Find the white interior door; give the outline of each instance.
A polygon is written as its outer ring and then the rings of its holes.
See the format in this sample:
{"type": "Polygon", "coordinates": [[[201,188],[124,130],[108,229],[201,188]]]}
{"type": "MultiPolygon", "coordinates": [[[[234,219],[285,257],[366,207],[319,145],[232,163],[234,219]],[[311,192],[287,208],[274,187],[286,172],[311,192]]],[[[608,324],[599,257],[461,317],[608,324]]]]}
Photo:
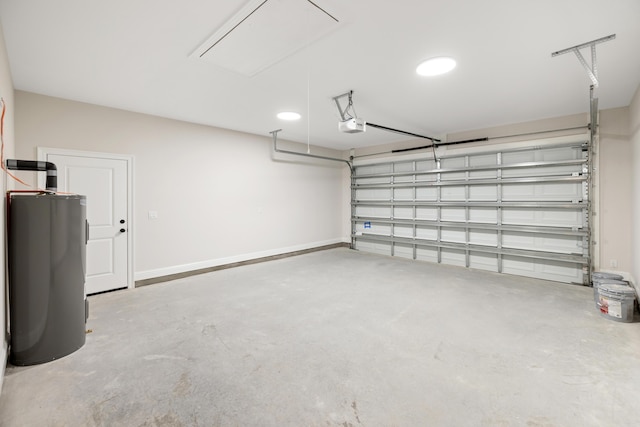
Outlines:
{"type": "Polygon", "coordinates": [[[46,160],[55,164],[58,171],[58,191],[85,195],[87,199],[87,219],[89,223],[89,238],[87,246],[86,293],[91,294],[121,288],[129,287],[129,247],[130,223],[128,201],[128,173],[129,167],[127,159],[80,155],[51,152],[45,152],[46,160]]]}

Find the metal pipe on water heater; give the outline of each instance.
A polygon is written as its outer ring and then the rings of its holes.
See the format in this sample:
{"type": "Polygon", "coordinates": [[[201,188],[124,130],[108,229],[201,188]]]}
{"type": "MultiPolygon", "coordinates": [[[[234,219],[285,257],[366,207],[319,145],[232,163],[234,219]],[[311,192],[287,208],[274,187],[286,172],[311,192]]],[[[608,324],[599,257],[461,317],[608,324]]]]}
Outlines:
{"type": "Polygon", "coordinates": [[[7,159],[6,164],[7,169],[13,170],[34,171],[46,171],[46,190],[54,193],[57,192],[57,168],[54,163],[50,162],[42,161],[7,159]]]}

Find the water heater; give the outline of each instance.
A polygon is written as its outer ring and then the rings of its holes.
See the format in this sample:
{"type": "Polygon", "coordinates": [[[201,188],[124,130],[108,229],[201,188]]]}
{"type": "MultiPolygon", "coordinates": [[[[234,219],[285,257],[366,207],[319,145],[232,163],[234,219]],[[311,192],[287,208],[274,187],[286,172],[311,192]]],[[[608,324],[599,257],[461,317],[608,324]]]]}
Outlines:
{"type": "Polygon", "coordinates": [[[88,238],[88,225],[86,219],[86,197],[81,195],[63,195],[47,193],[10,193],[8,197],[8,254],[10,329],[11,337],[10,360],[13,365],[29,365],[47,362],[67,355],[81,348],[85,342],[86,323],[88,310],[85,291],[86,245],[88,238]]]}

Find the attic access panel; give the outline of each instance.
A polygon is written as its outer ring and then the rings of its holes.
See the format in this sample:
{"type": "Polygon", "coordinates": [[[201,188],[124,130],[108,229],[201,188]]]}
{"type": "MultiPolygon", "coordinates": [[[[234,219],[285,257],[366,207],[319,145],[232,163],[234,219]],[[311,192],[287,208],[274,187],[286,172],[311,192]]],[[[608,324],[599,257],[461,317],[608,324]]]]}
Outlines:
{"type": "Polygon", "coordinates": [[[337,17],[318,1],[300,0],[252,0],[212,35],[206,42],[196,49],[191,56],[247,76],[253,76],[339,27],[340,23],[337,17]]]}

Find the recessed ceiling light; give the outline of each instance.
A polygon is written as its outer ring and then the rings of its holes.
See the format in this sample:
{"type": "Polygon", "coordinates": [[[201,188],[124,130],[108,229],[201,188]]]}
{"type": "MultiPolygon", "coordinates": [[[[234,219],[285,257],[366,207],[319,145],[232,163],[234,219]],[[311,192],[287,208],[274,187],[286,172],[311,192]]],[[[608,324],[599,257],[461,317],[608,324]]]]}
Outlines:
{"type": "Polygon", "coordinates": [[[420,63],[416,69],[416,73],[422,76],[434,76],[443,74],[448,72],[452,70],[456,67],[456,62],[453,58],[447,57],[437,57],[426,60],[420,63]]]}
{"type": "Polygon", "coordinates": [[[294,112],[281,112],[277,114],[277,117],[282,120],[292,121],[301,119],[301,114],[294,112]]]}

